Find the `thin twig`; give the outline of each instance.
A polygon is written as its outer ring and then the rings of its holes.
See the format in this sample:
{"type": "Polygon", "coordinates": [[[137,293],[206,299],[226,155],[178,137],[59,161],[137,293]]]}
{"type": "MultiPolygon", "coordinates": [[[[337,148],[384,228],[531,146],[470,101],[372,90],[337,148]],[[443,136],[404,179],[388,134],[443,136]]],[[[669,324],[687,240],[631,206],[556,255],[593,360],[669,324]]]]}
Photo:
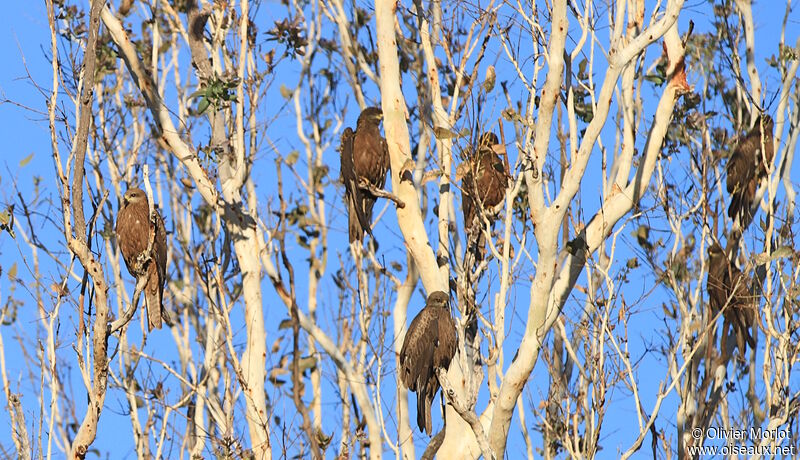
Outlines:
{"type": "Polygon", "coordinates": [[[109,335],[113,334],[129,323],[137,309],[141,293],[142,293],[147,281],[147,277],[141,276],[137,278],[133,299],[131,303],[127,309],[126,309],[121,317],[111,323],[109,327],[109,335]]]}
{"type": "Polygon", "coordinates": [[[390,192],[378,188],[372,184],[368,182],[365,178],[359,178],[359,188],[369,192],[376,197],[382,198],[386,198],[392,201],[396,204],[398,208],[405,208],[405,203],[398,197],[390,192]]]}

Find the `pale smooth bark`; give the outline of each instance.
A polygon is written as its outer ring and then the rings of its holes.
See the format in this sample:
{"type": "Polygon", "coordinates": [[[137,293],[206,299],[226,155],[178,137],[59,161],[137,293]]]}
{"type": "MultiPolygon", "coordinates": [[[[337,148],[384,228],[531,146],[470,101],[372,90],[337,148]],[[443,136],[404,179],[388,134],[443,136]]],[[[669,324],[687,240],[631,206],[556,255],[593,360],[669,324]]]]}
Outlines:
{"type": "MultiPolygon", "coordinates": [[[[249,210],[242,197],[241,191],[246,175],[245,153],[243,149],[242,112],[237,112],[238,137],[232,144],[236,161],[231,165],[226,158],[220,168],[221,197],[199,163],[197,156],[181,138],[172,121],[170,113],[158,92],[151,76],[144,70],[133,46],[119,21],[106,6],[102,12],[102,19],[120,50],[133,79],[147,101],[149,109],[159,125],[162,139],[173,155],[183,163],[207,204],[221,216],[232,235],[234,249],[241,271],[247,335],[246,347],[240,359],[246,403],[246,414],[252,448],[257,458],[272,458],[269,437],[269,417],[267,413],[264,386],[266,378],[265,362],[266,358],[266,336],[264,325],[261,286],[261,267],[256,229],[257,218],[254,210],[249,210]]],[[[220,115],[212,112],[212,127],[218,142],[222,142],[220,115]]],[[[246,48],[240,58],[246,60],[246,48]]],[[[202,58],[195,54],[194,58],[202,63],[202,58]]]]}
{"type": "Polygon", "coordinates": [[[406,245],[414,260],[427,293],[438,291],[448,291],[448,282],[441,275],[434,252],[428,240],[420,209],[416,187],[411,177],[414,165],[411,157],[409,135],[406,119],[407,106],[400,85],[400,74],[395,31],[395,11],[397,3],[391,0],[376,0],[375,11],[378,55],[380,66],[380,82],[386,139],[391,161],[391,180],[393,193],[406,204],[404,208],[396,207],[397,220],[406,245]]]}

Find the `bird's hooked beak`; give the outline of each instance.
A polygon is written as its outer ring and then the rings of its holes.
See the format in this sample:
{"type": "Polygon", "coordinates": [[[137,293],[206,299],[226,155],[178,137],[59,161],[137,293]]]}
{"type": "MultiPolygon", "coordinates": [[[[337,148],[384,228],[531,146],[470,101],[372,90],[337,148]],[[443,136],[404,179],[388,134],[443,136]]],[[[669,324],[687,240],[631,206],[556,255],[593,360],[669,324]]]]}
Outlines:
{"type": "Polygon", "coordinates": [[[132,191],[127,191],[123,196],[123,205],[126,206],[132,202],[133,200],[134,202],[135,195],[132,191]]]}

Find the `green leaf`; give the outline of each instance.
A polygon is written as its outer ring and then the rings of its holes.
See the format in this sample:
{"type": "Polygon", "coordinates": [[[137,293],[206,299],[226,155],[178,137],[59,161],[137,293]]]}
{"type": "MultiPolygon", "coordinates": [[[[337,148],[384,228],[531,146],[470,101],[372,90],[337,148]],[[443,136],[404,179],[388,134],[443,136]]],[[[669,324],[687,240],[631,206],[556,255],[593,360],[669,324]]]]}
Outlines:
{"type": "Polygon", "coordinates": [[[665,82],[665,78],[659,75],[653,74],[649,74],[644,76],[645,79],[654,83],[658,86],[660,86],[665,82]]]}
{"type": "Polygon", "coordinates": [[[287,165],[292,166],[296,163],[299,157],[299,153],[297,150],[293,150],[286,156],[285,161],[287,165]]]}
{"type": "Polygon", "coordinates": [[[507,108],[502,111],[501,114],[504,119],[508,121],[514,121],[525,122],[522,118],[515,110],[511,108],[507,108]]]}
{"type": "Polygon", "coordinates": [[[193,93],[187,98],[192,99],[199,97],[208,95],[207,94],[207,89],[205,88],[201,88],[203,89],[199,89],[193,93]]]}
{"type": "Polygon", "coordinates": [[[202,115],[208,108],[210,106],[210,102],[208,98],[207,97],[203,97],[198,105],[198,114],[202,115]]]}
{"type": "Polygon", "coordinates": [[[301,357],[298,363],[298,366],[301,373],[308,369],[314,369],[316,366],[316,359],[312,356],[307,356],[305,357],[301,357]]]}
{"type": "Polygon", "coordinates": [[[649,232],[650,228],[645,225],[640,225],[636,230],[631,233],[631,236],[635,237],[640,246],[646,250],[651,250],[653,247],[652,243],[649,242],[649,232]]]}
{"type": "Polygon", "coordinates": [[[754,260],[757,265],[762,265],[780,258],[788,257],[792,256],[793,252],[792,248],[788,246],[781,246],[774,251],[769,256],[765,253],[760,253],[755,256],[754,260]]]}
{"type": "Polygon", "coordinates": [[[329,167],[325,165],[321,165],[323,166],[314,167],[312,176],[314,180],[314,183],[318,184],[321,183],[324,178],[328,175],[329,171],[329,167]]]}
{"type": "Polygon", "coordinates": [[[579,63],[578,67],[579,73],[579,77],[585,74],[588,62],[586,58],[583,58],[579,63]]]}
{"type": "Polygon", "coordinates": [[[458,135],[454,132],[446,128],[442,127],[435,127],[434,130],[435,137],[439,140],[446,140],[456,138],[458,135]]]}
{"type": "Polygon", "coordinates": [[[490,65],[487,69],[485,79],[483,83],[483,87],[486,93],[490,93],[493,89],[495,85],[496,79],[496,74],[494,66],[490,65]]]}
{"type": "Polygon", "coordinates": [[[773,252],[772,256],[773,260],[779,258],[788,257],[792,255],[793,251],[791,247],[789,246],[781,246],[773,252]]]}
{"type": "Polygon", "coordinates": [[[9,206],[6,211],[0,213],[0,231],[6,231],[13,238],[15,238],[15,233],[13,229],[14,224],[13,211],[13,206],[9,206]]]}
{"type": "Polygon", "coordinates": [[[32,159],[34,155],[32,152],[31,154],[24,158],[19,162],[19,166],[22,167],[26,166],[32,159]]]}

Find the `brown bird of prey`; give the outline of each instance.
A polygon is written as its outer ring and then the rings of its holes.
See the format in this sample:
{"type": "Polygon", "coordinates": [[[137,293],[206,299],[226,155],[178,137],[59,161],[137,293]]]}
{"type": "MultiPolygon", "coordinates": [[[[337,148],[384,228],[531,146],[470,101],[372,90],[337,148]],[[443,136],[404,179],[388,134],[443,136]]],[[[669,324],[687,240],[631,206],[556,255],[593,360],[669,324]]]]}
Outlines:
{"type": "Polygon", "coordinates": [[[736,338],[736,342],[741,357],[745,356],[746,344],[755,349],[756,343],[750,332],[751,326],[755,324],[755,298],[748,290],[748,278],[728,258],[723,249],[718,243],[714,243],[708,248],[709,262],[709,268],[707,282],[707,288],[712,314],[716,315],[722,309],[724,320],[722,339],[723,345],[727,341],[728,331],[731,325],[736,338]]]}
{"type": "Polygon", "coordinates": [[[162,317],[167,318],[167,313],[163,306],[163,292],[166,280],[167,249],[166,242],[166,233],[163,220],[158,211],[154,209],[155,225],[151,223],[147,196],[144,191],[138,188],[127,189],[117,216],[116,228],[117,242],[128,270],[138,281],[142,277],[147,277],[144,291],[148,320],[148,330],[162,328],[162,317]],[[154,238],[149,260],[146,253],[150,242],[150,238],[154,238]]]}
{"type": "Polygon", "coordinates": [[[380,132],[380,122],[383,116],[381,109],[374,107],[370,107],[363,110],[358,119],[355,133],[348,127],[344,132],[341,139],[341,173],[345,188],[345,200],[348,211],[349,227],[349,243],[356,241],[362,242],[365,230],[371,234],[372,210],[377,198],[363,186],[371,186],[380,190],[385,186],[386,175],[390,163],[387,145],[380,132]]]}
{"type": "Polygon", "coordinates": [[[470,149],[467,153],[464,175],[462,182],[462,206],[465,228],[468,234],[482,226],[482,219],[477,208],[479,204],[484,211],[492,210],[504,199],[506,189],[508,185],[508,172],[504,163],[494,149],[500,143],[498,138],[493,132],[488,132],[481,135],[477,153],[470,149]]]}
{"type": "Polygon", "coordinates": [[[447,370],[457,349],[457,338],[455,324],[448,307],[449,296],[445,292],[435,291],[428,297],[426,305],[412,321],[406,334],[400,355],[400,379],[408,389],[417,393],[417,423],[420,431],[425,430],[429,436],[432,432],[431,417],[431,404],[440,385],[435,370],[440,368],[447,370]]]}
{"type": "Polygon", "coordinates": [[[728,161],[727,168],[726,188],[730,196],[730,204],[728,210],[728,216],[732,219],[739,217],[740,227],[743,231],[751,222],[754,215],[751,211],[760,181],[767,175],[767,169],[774,155],[774,143],[773,138],[774,124],[772,119],[769,115],[763,114],[755,125],[739,143],[728,161]]]}

